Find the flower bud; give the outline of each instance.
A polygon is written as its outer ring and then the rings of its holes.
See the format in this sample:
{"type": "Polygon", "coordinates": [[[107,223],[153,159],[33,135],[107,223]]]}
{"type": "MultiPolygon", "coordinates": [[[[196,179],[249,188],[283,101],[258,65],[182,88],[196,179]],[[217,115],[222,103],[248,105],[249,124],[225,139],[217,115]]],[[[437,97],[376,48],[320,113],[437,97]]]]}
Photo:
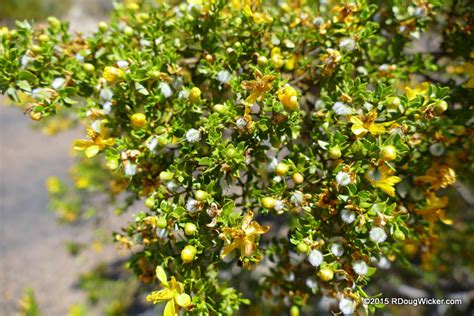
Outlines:
{"type": "Polygon", "coordinates": [[[88,73],[90,74],[94,72],[95,70],[95,66],[93,64],[89,63],[84,63],[83,66],[84,70],[88,73]]]}
{"type": "Polygon", "coordinates": [[[434,105],[433,109],[435,114],[440,115],[445,112],[448,108],[448,106],[447,102],[443,100],[438,100],[434,105]]]}
{"type": "Polygon", "coordinates": [[[37,121],[41,120],[42,116],[43,115],[39,112],[30,111],[29,114],[30,118],[36,121],[37,121]]]}
{"type": "Polygon", "coordinates": [[[307,253],[309,250],[309,246],[304,242],[300,242],[299,244],[298,242],[297,248],[298,252],[303,253],[307,253]]]}
{"type": "Polygon", "coordinates": [[[125,35],[130,36],[131,36],[135,33],[134,32],[133,28],[132,28],[128,26],[126,27],[125,27],[123,31],[125,35]]]}
{"type": "Polygon", "coordinates": [[[201,95],[201,90],[197,87],[193,87],[190,91],[189,95],[189,99],[191,103],[196,103],[200,101],[201,95]]]}
{"type": "Polygon", "coordinates": [[[329,157],[332,159],[339,159],[342,155],[340,147],[336,146],[329,148],[329,157]]]}
{"type": "Polygon", "coordinates": [[[275,173],[280,176],[282,176],[286,174],[289,170],[289,165],[284,163],[278,163],[275,169],[275,173]]]}
{"type": "Polygon", "coordinates": [[[263,56],[259,56],[257,60],[258,65],[263,66],[267,64],[268,62],[268,61],[267,57],[263,56]]]}
{"type": "Polygon", "coordinates": [[[104,79],[108,82],[110,83],[114,83],[125,78],[125,72],[119,68],[108,66],[106,67],[105,68],[103,74],[104,79]]]}
{"type": "Polygon", "coordinates": [[[61,24],[60,20],[56,19],[58,18],[51,16],[47,18],[47,21],[49,24],[53,29],[57,29],[60,28],[61,24]]]}
{"type": "Polygon", "coordinates": [[[401,230],[397,228],[393,233],[392,236],[394,240],[399,241],[404,241],[405,239],[405,235],[401,230]]]}
{"type": "Polygon", "coordinates": [[[205,60],[209,63],[213,62],[214,60],[213,56],[209,54],[206,54],[205,56],[205,60]]]}
{"type": "Polygon", "coordinates": [[[386,146],[385,146],[381,149],[381,153],[380,154],[382,159],[388,161],[395,160],[397,156],[396,148],[394,146],[390,145],[386,146]]]}
{"type": "Polygon", "coordinates": [[[204,201],[208,198],[209,194],[206,192],[202,190],[198,190],[194,193],[196,200],[197,200],[201,202],[204,201]]]}
{"type": "Polygon", "coordinates": [[[169,181],[173,179],[174,175],[172,172],[165,171],[161,171],[163,172],[160,172],[159,176],[160,180],[164,182],[169,181]]]}
{"type": "Polygon", "coordinates": [[[141,128],[146,126],[147,122],[147,120],[145,114],[141,113],[136,113],[132,115],[131,119],[131,123],[134,128],[141,128]]]}
{"type": "Polygon", "coordinates": [[[290,316],[300,316],[300,311],[298,307],[299,306],[294,305],[292,307],[291,305],[290,312],[290,316]]]}
{"type": "Polygon", "coordinates": [[[38,38],[38,39],[41,43],[45,43],[49,41],[50,41],[50,39],[49,35],[45,34],[41,34],[38,38]]]}
{"type": "Polygon", "coordinates": [[[297,98],[297,93],[296,89],[288,85],[278,90],[277,95],[285,110],[290,111],[294,111],[299,109],[299,106],[297,98]]]}
{"type": "Polygon", "coordinates": [[[36,45],[32,45],[31,48],[31,50],[35,53],[40,53],[42,49],[40,46],[36,45]]]}
{"type": "Polygon", "coordinates": [[[167,227],[167,221],[165,217],[163,216],[162,216],[157,219],[157,227],[163,229],[167,227]]]}
{"type": "Polygon", "coordinates": [[[213,111],[215,111],[215,112],[223,114],[227,112],[227,107],[225,105],[221,104],[215,104],[213,107],[213,111]]]}
{"type": "Polygon", "coordinates": [[[275,68],[280,68],[284,65],[285,61],[282,59],[281,55],[277,54],[276,54],[271,57],[271,59],[272,63],[275,68]]]}
{"type": "Polygon", "coordinates": [[[140,9],[140,7],[137,3],[133,2],[126,2],[125,5],[126,9],[127,9],[131,11],[136,11],[140,9]]]}
{"type": "Polygon", "coordinates": [[[327,282],[333,279],[334,275],[332,269],[326,266],[326,267],[321,268],[317,275],[323,281],[327,282]]]}
{"type": "Polygon", "coordinates": [[[227,158],[231,159],[235,157],[237,153],[236,149],[232,146],[231,146],[227,147],[227,148],[225,153],[227,158]]]}
{"type": "Polygon", "coordinates": [[[303,175],[300,173],[294,173],[292,177],[295,184],[299,184],[303,183],[304,179],[303,175]]]}
{"type": "Polygon", "coordinates": [[[197,226],[193,223],[190,222],[186,223],[184,227],[184,231],[187,236],[191,236],[195,234],[197,231],[197,226]]]}
{"type": "Polygon", "coordinates": [[[106,22],[102,21],[98,23],[98,27],[101,32],[105,32],[108,28],[108,24],[106,22]]]}
{"type": "Polygon", "coordinates": [[[181,252],[181,257],[184,263],[188,263],[192,262],[195,258],[197,251],[197,250],[194,246],[190,245],[188,245],[184,247],[184,248],[181,252]]]}
{"type": "Polygon", "coordinates": [[[152,197],[148,197],[145,201],[145,206],[151,209],[155,204],[155,199],[152,197]]]}
{"type": "Polygon", "coordinates": [[[275,206],[276,200],[274,198],[270,197],[266,197],[262,198],[261,202],[264,208],[269,209],[273,209],[275,206]]]}

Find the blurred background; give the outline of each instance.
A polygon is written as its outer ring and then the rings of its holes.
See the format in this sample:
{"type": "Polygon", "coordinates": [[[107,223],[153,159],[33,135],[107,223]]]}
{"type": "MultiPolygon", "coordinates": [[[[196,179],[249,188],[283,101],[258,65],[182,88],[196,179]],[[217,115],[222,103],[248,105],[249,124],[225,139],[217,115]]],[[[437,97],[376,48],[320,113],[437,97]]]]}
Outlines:
{"type": "MultiPolygon", "coordinates": [[[[78,256],[71,256],[66,247],[65,241],[72,240],[87,243],[96,239],[98,231],[89,227],[93,224],[79,225],[57,225],[57,215],[49,210],[48,194],[45,183],[49,176],[53,175],[65,180],[68,178],[68,170],[73,164],[73,159],[70,154],[71,142],[83,135],[83,130],[75,129],[50,137],[34,129],[28,116],[24,116],[20,108],[6,105],[6,100],[0,98],[0,229],[0,315],[18,315],[21,298],[25,296],[25,290],[31,287],[42,315],[72,315],[85,299],[86,293],[79,289],[78,273],[84,273],[103,261],[118,259],[114,247],[97,245],[95,250],[78,256]]],[[[21,20],[26,19],[39,22],[52,15],[71,22],[71,29],[87,33],[95,30],[98,21],[105,19],[112,6],[112,0],[0,0],[0,25],[13,26],[16,19],[21,20]]],[[[90,311],[86,314],[101,314],[97,311],[90,311]]],[[[115,224],[105,222],[105,227],[115,224]]]]}

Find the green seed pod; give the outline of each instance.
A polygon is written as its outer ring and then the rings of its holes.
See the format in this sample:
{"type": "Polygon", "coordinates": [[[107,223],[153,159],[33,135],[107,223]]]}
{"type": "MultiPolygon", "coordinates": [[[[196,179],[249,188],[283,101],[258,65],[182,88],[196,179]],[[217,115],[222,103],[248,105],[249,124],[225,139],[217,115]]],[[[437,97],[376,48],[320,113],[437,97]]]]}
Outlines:
{"type": "Polygon", "coordinates": [[[160,180],[164,182],[169,181],[173,179],[174,175],[172,172],[165,171],[161,171],[163,172],[160,172],[159,176],[160,180]]]}
{"type": "Polygon", "coordinates": [[[448,108],[448,106],[447,102],[443,100],[438,100],[434,105],[433,109],[435,113],[435,114],[440,115],[445,112],[448,108]]]}
{"type": "Polygon", "coordinates": [[[191,103],[196,103],[200,101],[201,95],[201,90],[197,87],[193,87],[190,91],[189,95],[189,99],[191,103]]]}
{"type": "Polygon", "coordinates": [[[152,197],[148,197],[145,201],[145,206],[151,209],[155,204],[155,199],[152,197]]]}
{"type": "Polygon", "coordinates": [[[103,32],[107,31],[108,27],[108,24],[105,22],[102,21],[98,23],[98,27],[101,32],[103,32]]]}
{"type": "Polygon", "coordinates": [[[157,219],[157,227],[158,227],[162,229],[166,228],[167,226],[167,221],[165,217],[163,216],[162,216],[157,219]]]}
{"type": "Polygon", "coordinates": [[[133,28],[127,26],[127,27],[124,28],[123,33],[128,36],[132,36],[134,33],[134,32],[133,28]]]}
{"type": "Polygon", "coordinates": [[[397,156],[397,152],[395,147],[391,145],[386,146],[382,147],[380,155],[383,160],[390,161],[395,160],[397,156]]]}
{"type": "Polygon", "coordinates": [[[327,282],[332,280],[334,276],[334,274],[333,270],[329,267],[325,267],[321,268],[317,275],[323,281],[327,282]]]}
{"type": "Polygon", "coordinates": [[[197,233],[197,227],[194,223],[188,222],[187,222],[184,227],[184,231],[187,236],[191,236],[197,233]]]}
{"type": "Polygon", "coordinates": [[[393,235],[392,235],[394,239],[394,240],[399,241],[404,241],[405,239],[405,235],[401,230],[397,228],[393,233],[393,235]]]}
{"type": "Polygon", "coordinates": [[[333,147],[332,146],[329,150],[329,157],[332,159],[339,159],[342,155],[341,149],[337,146],[333,147]]]}
{"type": "Polygon", "coordinates": [[[209,195],[208,193],[202,190],[198,190],[194,193],[196,200],[203,202],[202,201],[208,200],[207,199],[209,195]]]}
{"type": "Polygon", "coordinates": [[[303,175],[300,173],[294,173],[292,177],[295,184],[299,184],[303,183],[304,179],[303,175]]]}
{"type": "Polygon", "coordinates": [[[304,242],[300,242],[299,244],[298,242],[297,248],[298,252],[303,253],[307,253],[309,250],[309,246],[304,242]]]}
{"type": "Polygon", "coordinates": [[[57,29],[61,27],[61,22],[55,17],[51,16],[47,18],[47,21],[51,27],[51,28],[56,29],[57,29]]]}
{"type": "Polygon", "coordinates": [[[89,63],[84,63],[83,66],[84,69],[87,73],[92,74],[95,70],[95,66],[93,64],[89,63]]]}

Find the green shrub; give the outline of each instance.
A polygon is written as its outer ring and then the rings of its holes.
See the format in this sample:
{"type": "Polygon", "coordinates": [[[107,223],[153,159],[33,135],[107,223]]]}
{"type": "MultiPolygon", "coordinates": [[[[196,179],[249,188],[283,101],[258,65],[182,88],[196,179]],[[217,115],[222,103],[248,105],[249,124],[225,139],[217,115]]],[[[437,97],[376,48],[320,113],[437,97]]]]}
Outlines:
{"type": "MultiPolygon", "coordinates": [[[[259,5],[259,1],[190,0],[186,3],[128,1],[117,5],[109,23],[101,22],[96,33],[88,37],[69,34],[67,23],[49,17],[47,25],[30,26],[28,22],[17,22],[17,30],[1,29],[0,89],[15,101],[26,102],[25,110],[33,120],[51,121],[56,113],[86,125],[86,137],[74,142],[74,149],[83,152],[75,179],[79,189],[105,192],[116,198],[121,213],[132,207],[134,214],[129,226],[114,235],[117,242],[132,253],[128,265],[142,282],[160,285],[162,289],[148,295],[149,302],[166,304],[164,315],[174,315],[181,311],[197,314],[231,314],[252,301],[248,313],[260,310],[298,315],[301,308],[310,314],[321,297],[333,299],[333,310],[348,314],[357,309],[372,313],[378,305],[362,305],[372,278],[391,264],[410,269],[421,267],[440,276],[457,267],[472,265],[472,260],[458,247],[447,248],[444,239],[463,245],[462,234],[472,234],[472,226],[445,212],[449,197],[438,193],[472,172],[472,143],[473,65],[472,9],[467,2],[442,3],[438,1],[361,1],[336,4],[331,1],[294,1],[259,5]],[[443,36],[438,50],[413,49],[415,39],[430,33],[443,36]]],[[[59,199],[66,190],[53,178],[47,186],[59,199]]],[[[75,200],[66,220],[81,218],[80,204],[75,200]]],[[[58,202],[67,216],[69,207],[58,202]]]]}

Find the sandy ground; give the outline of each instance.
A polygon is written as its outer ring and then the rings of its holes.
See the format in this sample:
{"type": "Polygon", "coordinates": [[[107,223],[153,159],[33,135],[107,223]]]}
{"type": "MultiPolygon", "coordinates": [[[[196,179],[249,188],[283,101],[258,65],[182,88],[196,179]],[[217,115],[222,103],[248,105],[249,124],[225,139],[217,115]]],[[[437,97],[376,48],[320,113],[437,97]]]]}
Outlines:
{"type": "Polygon", "coordinates": [[[72,164],[72,158],[68,155],[71,140],[77,138],[78,132],[67,132],[51,138],[31,129],[29,118],[22,114],[21,109],[1,106],[0,111],[0,183],[1,187],[0,200],[1,213],[0,230],[0,288],[1,292],[0,303],[0,315],[14,315],[18,301],[26,287],[32,287],[43,310],[45,315],[65,315],[69,304],[80,301],[81,293],[73,288],[76,277],[75,270],[84,271],[84,258],[73,258],[65,252],[64,240],[71,240],[87,233],[81,228],[57,225],[54,214],[48,210],[48,198],[44,183],[48,176],[54,174],[66,179],[68,169],[72,164]]]}
{"type": "MultiPolygon", "coordinates": [[[[101,253],[72,257],[66,251],[64,244],[66,240],[85,241],[92,239],[92,231],[84,226],[73,227],[69,225],[59,225],[54,214],[48,208],[48,196],[44,183],[48,176],[54,175],[67,180],[67,172],[74,162],[69,154],[71,141],[83,136],[82,130],[70,131],[51,137],[31,128],[31,120],[18,108],[0,106],[0,315],[5,316],[16,315],[19,301],[26,287],[32,287],[41,309],[43,315],[52,316],[66,315],[70,304],[83,302],[84,294],[76,286],[78,272],[85,272],[97,262],[113,258],[116,254],[113,249],[107,249],[101,253]]],[[[89,32],[95,30],[97,21],[103,19],[92,13],[102,12],[110,6],[111,1],[80,0],[74,1],[70,11],[63,19],[71,21],[71,29],[89,32]]]]}

